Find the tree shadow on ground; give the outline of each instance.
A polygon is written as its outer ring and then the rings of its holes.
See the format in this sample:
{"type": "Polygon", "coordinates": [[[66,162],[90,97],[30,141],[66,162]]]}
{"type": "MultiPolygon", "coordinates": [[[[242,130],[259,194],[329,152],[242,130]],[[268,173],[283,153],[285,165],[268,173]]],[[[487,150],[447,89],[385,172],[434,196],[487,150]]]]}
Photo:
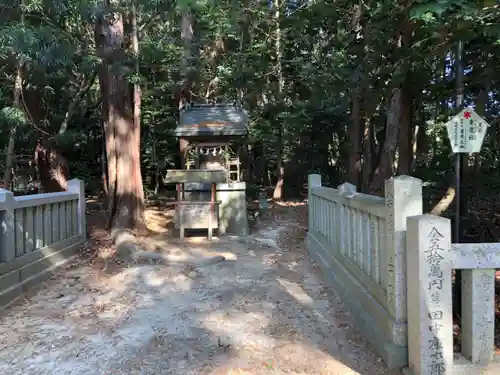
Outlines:
{"type": "MultiPolygon", "coordinates": [[[[262,232],[245,241],[220,240],[209,243],[184,243],[168,237],[165,241],[173,255],[178,251],[180,261],[174,266],[138,265],[101,276],[89,269],[71,270],[52,292],[41,292],[29,305],[13,311],[4,323],[11,326],[17,316],[31,317],[30,324],[16,327],[16,334],[29,334],[33,324],[38,324],[37,333],[30,342],[32,352],[24,352],[26,360],[13,368],[30,375],[30,368],[69,369],[64,374],[94,373],[99,374],[226,374],[231,373],[264,374],[297,373],[314,374],[344,374],[381,375],[387,372],[386,367],[367,347],[337,295],[315,275],[303,246],[299,244],[294,250],[269,246],[268,234],[262,232]],[[201,268],[191,268],[192,260],[214,253],[224,253],[228,260],[201,268]],[[65,295],[54,298],[57,288],[64,291],[65,295]],[[67,280],[77,280],[68,287],[67,280]],[[54,311],[64,312],[55,318],[54,311]],[[41,355],[50,349],[52,354],[41,355]]],[[[8,359],[21,354],[21,349],[15,351],[0,351],[0,363],[9,363],[8,359]]],[[[267,230],[276,232],[277,223],[267,230]]]]}

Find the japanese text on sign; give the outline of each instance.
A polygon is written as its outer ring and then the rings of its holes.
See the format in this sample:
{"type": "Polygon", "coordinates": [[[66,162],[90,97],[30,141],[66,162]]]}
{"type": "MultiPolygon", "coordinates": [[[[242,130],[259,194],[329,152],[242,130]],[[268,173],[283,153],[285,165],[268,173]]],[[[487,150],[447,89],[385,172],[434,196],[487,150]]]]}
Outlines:
{"type": "Polygon", "coordinates": [[[488,123],[475,112],[470,109],[465,109],[450,120],[446,125],[448,134],[452,148],[452,151],[456,153],[472,153],[480,151],[487,129],[488,123]]]}

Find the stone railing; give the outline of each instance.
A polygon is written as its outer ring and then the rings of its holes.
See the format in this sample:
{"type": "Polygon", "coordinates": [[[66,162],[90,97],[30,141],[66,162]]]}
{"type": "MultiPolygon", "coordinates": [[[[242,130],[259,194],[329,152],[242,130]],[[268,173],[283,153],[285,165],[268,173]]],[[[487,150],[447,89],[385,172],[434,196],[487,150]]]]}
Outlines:
{"type": "Polygon", "coordinates": [[[39,282],[54,268],[67,262],[86,238],[85,203],[83,181],[75,179],[68,182],[68,192],[39,194],[16,197],[8,190],[0,189],[0,220],[1,224],[0,241],[0,307],[8,304],[31,286],[39,282]]]}
{"type": "Polygon", "coordinates": [[[359,327],[390,368],[402,367],[407,364],[407,353],[406,250],[405,238],[407,217],[422,214],[422,185],[420,180],[406,176],[397,177],[386,181],[384,198],[357,193],[354,186],[346,183],[336,189],[321,186],[321,175],[310,175],[308,182],[309,223],[307,245],[310,254],[320,266],[325,276],[341,296],[359,327]]]}
{"type": "Polygon", "coordinates": [[[494,355],[495,305],[495,269],[500,267],[500,243],[466,244],[451,244],[451,227],[450,220],[430,215],[422,215],[408,218],[407,233],[408,294],[412,296],[408,301],[409,366],[405,373],[413,375],[421,375],[500,374],[500,358],[494,355]],[[462,269],[462,293],[461,340],[462,354],[453,354],[452,276],[452,269],[462,269]]]}

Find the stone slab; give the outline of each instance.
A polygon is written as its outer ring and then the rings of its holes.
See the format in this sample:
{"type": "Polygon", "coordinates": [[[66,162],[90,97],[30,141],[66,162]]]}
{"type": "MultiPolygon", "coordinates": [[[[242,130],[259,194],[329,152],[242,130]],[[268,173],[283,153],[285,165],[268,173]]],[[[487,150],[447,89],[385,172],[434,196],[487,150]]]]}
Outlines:
{"type": "Polygon", "coordinates": [[[452,244],[452,263],[454,269],[475,269],[479,268],[486,269],[500,268],[500,243],[461,243],[459,244],[452,244]]]}
{"type": "Polygon", "coordinates": [[[65,264],[71,261],[74,257],[79,248],[83,245],[83,241],[72,244],[52,253],[46,257],[28,264],[5,275],[0,278],[0,308],[5,308],[13,302],[25,292],[29,291],[30,289],[49,277],[52,271],[65,264]],[[2,280],[7,280],[8,277],[11,281],[17,279],[19,283],[9,285],[2,283],[2,280]]]}
{"type": "Polygon", "coordinates": [[[187,201],[176,201],[175,228],[179,230],[182,226],[186,229],[205,229],[211,227],[215,229],[218,228],[219,222],[219,202],[215,202],[213,208],[210,202],[202,201],[203,202],[187,201]],[[180,222],[182,217],[182,223],[180,222]]]}
{"type": "Polygon", "coordinates": [[[324,262],[335,275],[341,275],[348,280],[351,291],[349,298],[357,301],[363,311],[370,311],[370,320],[376,324],[384,335],[386,340],[397,345],[406,347],[407,339],[407,324],[394,321],[384,304],[385,298],[380,298],[381,291],[380,286],[376,284],[367,277],[362,277],[363,271],[341,254],[336,253],[334,249],[331,249],[331,245],[322,235],[315,231],[308,231],[308,238],[312,239],[317,247],[321,249],[321,256],[324,262]]]}
{"type": "Polygon", "coordinates": [[[210,183],[227,182],[228,176],[227,170],[201,170],[192,169],[188,170],[168,170],[166,175],[164,179],[164,183],[210,183]]]}
{"type": "MultiPolygon", "coordinates": [[[[373,314],[373,310],[377,308],[382,308],[375,299],[372,298],[372,308],[366,309],[359,301],[357,297],[360,293],[364,293],[368,297],[369,293],[362,290],[363,288],[359,283],[355,284],[355,279],[351,276],[341,267],[335,266],[332,262],[328,262],[325,257],[325,250],[320,243],[316,241],[313,235],[309,232],[307,238],[307,246],[310,256],[317,262],[321,269],[323,274],[327,280],[340,296],[343,302],[348,309],[357,327],[368,340],[376,353],[381,356],[387,366],[391,369],[401,368],[408,363],[407,352],[407,346],[394,345],[387,337],[387,333],[381,331],[380,326],[386,326],[390,323],[382,324],[374,320],[373,314]]],[[[386,317],[390,318],[388,312],[386,317]]],[[[406,331],[406,326],[402,328],[406,331]]]]}
{"type": "Polygon", "coordinates": [[[40,206],[44,204],[52,204],[62,202],[70,201],[79,199],[79,195],[75,193],[71,192],[59,192],[57,193],[47,193],[28,195],[24,196],[14,197],[16,203],[14,208],[23,208],[40,206]]]}
{"type": "MultiPolygon", "coordinates": [[[[73,244],[81,242],[81,235],[76,235],[69,238],[63,240],[57,243],[41,248],[17,258],[9,262],[0,263],[0,275],[6,274],[14,270],[18,269],[38,260],[49,256],[54,253],[56,253],[65,248],[73,244]]],[[[1,290],[1,283],[0,288],[1,290]]]]}
{"type": "Polygon", "coordinates": [[[351,194],[335,189],[319,186],[312,186],[310,189],[313,194],[325,199],[351,208],[360,210],[374,216],[382,218],[386,218],[386,210],[384,198],[362,194],[351,194]]]}
{"type": "MultiPolygon", "coordinates": [[[[486,365],[482,365],[474,364],[470,361],[465,358],[462,354],[456,353],[455,352],[452,367],[452,375],[496,375],[500,374],[500,356],[498,355],[495,357],[492,363],[486,365]]],[[[403,375],[417,375],[407,367],[402,370],[403,375]]]]}
{"type": "Polygon", "coordinates": [[[0,291],[8,289],[20,283],[21,281],[21,277],[19,273],[20,272],[15,271],[7,273],[1,276],[0,277],[0,291]]]}
{"type": "Polygon", "coordinates": [[[1,291],[0,292],[0,311],[1,311],[9,306],[13,303],[20,297],[21,297],[23,293],[23,289],[21,284],[16,284],[8,289],[1,291]]]}

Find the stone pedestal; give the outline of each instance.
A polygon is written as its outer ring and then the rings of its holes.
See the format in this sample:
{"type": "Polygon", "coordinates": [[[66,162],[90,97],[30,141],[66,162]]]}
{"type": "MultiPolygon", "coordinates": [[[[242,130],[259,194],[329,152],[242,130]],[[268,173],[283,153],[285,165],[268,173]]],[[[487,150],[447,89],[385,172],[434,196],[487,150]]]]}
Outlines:
{"type": "MultiPolygon", "coordinates": [[[[226,235],[247,236],[249,233],[246,196],[246,182],[236,182],[234,183],[216,183],[216,195],[215,199],[219,202],[219,235],[226,235]]],[[[210,201],[210,184],[198,183],[185,183],[185,200],[210,201]]]]}

